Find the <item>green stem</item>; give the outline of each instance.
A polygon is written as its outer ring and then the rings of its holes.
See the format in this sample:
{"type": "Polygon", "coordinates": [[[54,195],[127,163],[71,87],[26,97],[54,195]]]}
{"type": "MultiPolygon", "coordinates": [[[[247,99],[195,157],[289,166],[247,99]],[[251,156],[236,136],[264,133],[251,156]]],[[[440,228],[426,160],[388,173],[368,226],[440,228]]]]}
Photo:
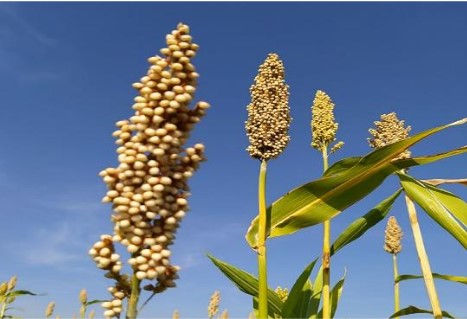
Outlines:
{"type": "Polygon", "coordinates": [[[262,159],[259,176],[258,193],[259,215],[258,244],[258,277],[259,281],[258,302],[258,319],[268,319],[268,298],[267,267],[266,244],[267,213],[266,208],[266,183],[267,161],[262,159]]]}
{"type": "Polygon", "coordinates": [[[442,319],[442,313],[436,289],[433,278],[432,273],[427,254],[425,249],[422,235],[418,221],[415,206],[411,199],[407,196],[405,196],[408,213],[417,252],[423,276],[428,295],[433,311],[433,315],[435,319],[442,319]]]}
{"type": "Polygon", "coordinates": [[[2,303],[0,311],[0,319],[3,319],[4,318],[7,304],[6,301],[3,303],[2,303]]]}
{"type": "Polygon", "coordinates": [[[130,297],[128,302],[128,306],[126,315],[126,319],[136,319],[137,317],[137,312],[138,314],[137,307],[139,298],[141,290],[140,285],[141,281],[136,277],[136,270],[134,270],[131,283],[131,290],[130,297]]]}
{"type": "MultiPolygon", "coordinates": [[[[398,312],[400,310],[400,306],[399,287],[399,282],[396,282],[396,278],[398,277],[398,269],[397,258],[397,254],[392,254],[393,258],[394,281],[394,313],[398,312]]],[[[399,317],[394,318],[397,319],[399,319],[399,317]]]]}
{"type": "MultiPolygon", "coordinates": [[[[323,287],[322,291],[323,301],[323,319],[330,319],[331,315],[330,302],[330,242],[331,224],[330,220],[326,220],[323,225],[324,226],[323,233],[323,250],[322,254],[323,276],[323,287]]],[[[323,166],[325,172],[328,168],[328,160],[327,147],[322,148],[323,166]]]]}

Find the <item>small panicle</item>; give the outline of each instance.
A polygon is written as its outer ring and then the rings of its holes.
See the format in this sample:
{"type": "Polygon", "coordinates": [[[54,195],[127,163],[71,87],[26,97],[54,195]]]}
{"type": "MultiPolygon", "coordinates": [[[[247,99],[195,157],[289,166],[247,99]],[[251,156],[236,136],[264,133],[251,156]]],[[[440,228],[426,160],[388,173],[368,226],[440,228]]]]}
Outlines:
{"type": "Polygon", "coordinates": [[[287,300],[289,292],[287,288],[283,288],[279,286],[275,289],[275,291],[276,293],[283,302],[285,302],[287,300]]]}
{"type": "Polygon", "coordinates": [[[221,319],[227,319],[229,318],[229,314],[227,310],[224,310],[219,317],[221,319]]]}
{"type": "Polygon", "coordinates": [[[284,67],[282,62],[277,54],[269,54],[264,63],[259,67],[259,71],[250,90],[252,99],[250,104],[247,106],[248,116],[245,126],[250,145],[248,146],[247,150],[252,157],[262,160],[267,160],[275,158],[281,154],[291,139],[288,133],[291,120],[288,102],[289,95],[288,88],[284,81],[284,67]]]}
{"type": "Polygon", "coordinates": [[[210,302],[208,308],[208,316],[209,318],[213,318],[218,312],[219,311],[220,297],[220,293],[219,291],[215,291],[212,296],[211,295],[210,302]]]}
{"type": "Polygon", "coordinates": [[[180,318],[180,314],[178,310],[174,310],[173,314],[172,315],[172,319],[178,319],[180,318]]]}
{"type": "Polygon", "coordinates": [[[45,313],[45,318],[47,318],[51,317],[53,313],[55,308],[55,304],[54,302],[50,302],[47,307],[45,313]]]}
{"type": "Polygon", "coordinates": [[[9,280],[8,285],[8,289],[9,291],[13,291],[15,289],[17,282],[17,276],[14,276],[9,280]]]}
{"type": "Polygon", "coordinates": [[[79,297],[80,303],[83,305],[87,303],[87,293],[86,289],[82,289],[80,292],[79,297]]]}
{"type": "MultiPolygon", "coordinates": [[[[329,96],[323,90],[318,90],[316,93],[311,110],[312,110],[312,120],[311,122],[312,138],[311,146],[321,152],[326,151],[332,142],[336,140],[336,135],[338,127],[338,124],[335,120],[333,112],[335,104],[334,104],[329,96]]],[[[330,154],[335,152],[341,148],[344,144],[344,142],[340,141],[331,148],[330,154]]]]}
{"type": "Polygon", "coordinates": [[[388,220],[387,226],[385,232],[385,237],[384,250],[389,253],[394,254],[398,254],[402,248],[401,241],[403,234],[400,226],[399,226],[395,217],[391,216],[388,220]]]}
{"type": "MultiPolygon", "coordinates": [[[[396,113],[392,112],[393,113],[385,114],[381,115],[381,121],[374,121],[375,129],[369,129],[369,133],[371,134],[372,138],[367,138],[371,148],[380,148],[387,145],[394,143],[403,139],[407,138],[411,129],[410,125],[405,128],[403,120],[399,120],[396,113]]],[[[410,150],[406,150],[393,160],[409,158],[411,154],[410,150]]]]}

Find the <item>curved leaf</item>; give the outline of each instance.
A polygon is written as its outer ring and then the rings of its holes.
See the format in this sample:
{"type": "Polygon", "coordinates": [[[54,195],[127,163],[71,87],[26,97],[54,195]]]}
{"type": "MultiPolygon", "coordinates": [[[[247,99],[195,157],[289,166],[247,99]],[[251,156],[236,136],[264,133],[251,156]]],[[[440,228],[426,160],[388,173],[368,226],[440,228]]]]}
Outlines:
{"type": "MultiPolygon", "coordinates": [[[[414,306],[409,306],[403,309],[402,309],[390,316],[390,319],[395,318],[400,316],[404,316],[408,315],[425,313],[429,314],[433,314],[433,312],[429,310],[421,309],[414,306]]],[[[455,319],[455,317],[445,311],[442,311],[442,313],[443,317],[448,318],[455,319]]]]}
{"type": "Polygon", "coordinates": [[[443,206],[447,209],[460,221],[465,225],[467,225],[467,203],[459,197],[448,191],[432,185],[422,182],[429,191],[440,201],[443,206]]]}
{"type": "Polygon", "coordinates": [[[310,300],[313,292],[309,278],[314,267],[318,259],[316,259],[308,265],[301,274],[296,281],[291,290],[286,301],[284,302],[282,310],[282,318],[308,318],[309,314],[308,311],[310,300]]]}
{"type": "Polygon", "coordinates": [[[310,299],[309,311],[310,315],[309,317],[310,319],[314,319],[318,318],[318,312],[322,294],[323,282],[323,268],[321,265],[318,272],[316,275],[315,280],[313,286],[313,295],[311,301],[310,299]]]}
{"type": "Polygon", "coordinates": [[[401,183],[408,197],[415,202],[434,220],[458,241],[465,248],[467,248],[467,231],[451,214],[443,205],[436,195],[430,189],[427,185],[406,174],[398,173],[401,183]]]}
{"type": "MultiPolygon", "coordinates": [[[[259,283],[257,278],[241,269],[220,260],[208,254],[208,257],[221,272],[230,280],[243,292],[254,297],[258,297],[258,287],[259,283]]],[[[274,291],[268,288],[268,313],[273,319],[277,315],[281,314],[283,303],[274,291]]]]}
{"type": "Polygon", "coordinates": [[[399,190],[378,204],[378,205],[363,216],[357,219],[353,222],[338,236],[334,242],[331,247],[331,255],[335,254],[339,250],[360,237],[367,231],[381,221],[388,213],[392,207],[393,204],[402,191],[400,188],[399,190]]]}
{"type": "MultiPolygon", "coordinates": [[[[344,272],[344,274],[342,278],[335,284],[330,293],[330,305],[331,311],[330,318],[334,318],[337,308],[343,289],[344,282],[345,280],[346,272],[344,272]]],[[[322,312],[323,310],[321,309],[317,317],[319,318],[323,318],[323,314],[322,312]]]]}
{"type": "MultiPolygon", "coordinates": [[[[341,162],[341,167],[331,170],[334,174],[323,177],[294,189],[273,203],[268,209],[270,220],[269,238],[291,234],[303,228],[318,224],[335,216],[370,193],[376,188],[391,174],[401,168],[424,164],[454,155],[466,152],[467,147],[449,152],[425,157],[421,160],[399,161],[391,162],[394,158],[411,146],[429,136],[452,126],[466,124],[467,118],[466,119],[425,131],[408,138],[376,150],[363,157],[356,164],[354,159],[348,160],[347,164],[341,162]],[[352,167],[343,169],[348,166],[352,167]]],[[[258,229],[258,216],[252,222],[246,234],[246,239],[252,248],[256,249],[256,237],[258,229]]]]}
{"type": "MultiPolygon", "coordinates": [[[[463,284],[467,284],[467,277],[460,276],[444,275],[436,273],[432,273],[433,278],[441,279],[459,283],[463,284]]],[[[399,275],[395,280],[396,283],[401,281],[415,279],[423,279],[423,275],[411,275],[405,274],[407,275],[399,275]]]]}

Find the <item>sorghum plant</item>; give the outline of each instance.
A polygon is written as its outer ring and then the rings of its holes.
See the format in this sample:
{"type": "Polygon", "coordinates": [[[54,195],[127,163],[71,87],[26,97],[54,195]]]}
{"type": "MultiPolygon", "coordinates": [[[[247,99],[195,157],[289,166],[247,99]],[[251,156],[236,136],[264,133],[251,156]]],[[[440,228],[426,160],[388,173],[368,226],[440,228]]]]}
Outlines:
{"type": "MultiPolygon", "coordinates": [[[[336,136],[338,125],[335,121],[333,111],[335,105],[330,98],[324,91],[318,90],[316,93],[311,110],[312,110],[312,119],[311,123],[312,137],[312,147],[318,150],[322,154],[324,172],[328,169],[329,165],[328,159],[330,155],[342,147],[344,143],[340,142],[336,143],[329,151],[332,142],[336,140],[336,136]]],[[[323,305],[323,318],[330,318],[331,314],[330,303],[330,294],[331,258],[330,248],[331,242],[331,220],[326,220],[323,224],[323,247],[322,251],[323,285],[322,293],[323,305]]]]}
{"type": "Polygon", "coordinates": [[[284,81],[284,65],[277,54],[269,54],[263,64],[259,67],[259,71],[250,90],[252,101],[247,107],[248,117],[245,126],[249,142],[247,150],[252,157],[261,161],[258,189],[259,217],[259,228],[257,242],[259,291],[258,292],[258,319],[268,318],[268,298],[266,242],[268,220],[266,209],[266,176],[268,160],[275,158],[281,154],[287,145],[290,139],[288,132],[291,119],[289,112],[288,97],[289,97],[288,88],[284,81]]]}
{"type": "Polygon", "coordinates": [[[13,318],[11,314],[7,314],[7,310],[9,310],[13,307],[10,306],[13,304],[17,297],[28,295],[32,295],[35,296],[36,294],[26,290],[20,290],[16,289],[17,281],[17,277],[13,276],[6,282],[0,282],[0,319],[9,318],[13,318]]]}
{"type": "Polygon", "coordinates": [[[392,255],[393,262],[394,284],[394,314],[400,310],[399,284],[396,280],[399,275],[398,270],[397,255],[401,252],[402,248],[401,240],[403,235],[401,228],[397,222],[397,219],[392,215],[388,220],[385,232],[384,250],[392,255]]]}
{"type": "Polygon", "coordinates": [[[98,267],[106,271],[106,277],[113,279],[115,283],[109,289],[113,299],[102,304],[105,309],[105,318],[119,317],[123,310],[123,301],[127,300],[126,318],[133,319],[137,317],[137,308],[143,281],[147,280],[144,289],[152,293],[152,296],[174,286],[179,267],[172,264],[170,260],[171,253],[170,249],[181,221],[189,209],[188,203],[189,191],[188,181],[204,159],[204,146],[198,143],[192,147],[185,147],[191,131],[200,120],[209,106],[207,102],[198,102],[193,109],[189,107],[193,99],[199,75],[191,62],[199,46],[192,42],[188,25],[180,24],[166,38],[167,47],[160,50],[162,56],[153,56],[148,59],[150,66],[146,75],[132,85],[137,91],[133,106],[135,113],[130,119],[117,122],[118,129],[115,133],[119,165],[114,168],[107,168],[100,173],[109,190],[102,201],[112,203],[113,213],[111,219],[114,225],[113,235],[103,235],[89,252],[98,267]],[[131,268],[130,275],[122,273],[123,262],[113,246],[117,243],[123,245],[131,256],[127,261],[131,268]]]}

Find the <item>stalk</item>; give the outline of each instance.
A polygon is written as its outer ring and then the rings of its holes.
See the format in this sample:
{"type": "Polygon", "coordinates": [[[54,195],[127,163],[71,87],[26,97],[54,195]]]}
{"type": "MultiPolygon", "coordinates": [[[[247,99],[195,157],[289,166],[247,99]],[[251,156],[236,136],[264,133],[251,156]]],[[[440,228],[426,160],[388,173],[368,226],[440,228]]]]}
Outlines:
{"type": "Polygon", "coordinates": [[[4,318],[7,304],[6,301],[5,302],[1,304],[0,313],[0,319],[3,319],[4,318]]]}
{"type": "Polygon", "coordinates": [[[130,297],[128,303],[128,307],[126,315],[126,319],[136,319],[137,317],[137,312],[138,314],[137,307],[139,298],[141,290],[140,286],[141,280],[138,279],[136,275],[136,270],[134,270],[134,271],[131,283],[131,292],[130,297]]]}
{"type": "MultiPolygon", "coordinates": [[[[394,313],[398,312],[400,309],[400,305],[399,286],[399,282],[396,282],[396,278],[398,277],[398,269],[397,258],[397,254],[392,254],[393,260],[394,280],[394,313]]],[[[399,317],[395,317],[395,319],[399,319],[399,317]]]]}
{"type": "Polygon", "coordinates": [[[259,319],[268,319],[268,300],[267,267],[266,244],[267,213],[266,210],[266,183],[267,161],[262,159],[259,176],[258,193],[259,215],[258,242],[258,274],[259,282],[258,301],[259,319]]]}
{"type": "MultiPolygon", "coordinates": [[[[326,220],[323,225],[324,226],[323,233],[323,250],[322,254],[323,274],[323,287],[322,291],[323,301],[323,319],[329,319],[331,315],[330,302],[330,239],[331,225],[330,220],[326,220]]],[[[328,161],[327,146],[322,148],[323,166],[325,172],[328,167],[328,161]]]]}
{"type": "Polygon", "coordinates": [[[424,280],[428,295],[433,311],[433,315],[435,319],[442,319],[442,313],[439,301],[430,266],[428,257],[425,249],[422,235],[418,221],[415,206],[411,199],[407,196],[405,196],[408,213],[411,226],[418,256],[424,280]]]}

